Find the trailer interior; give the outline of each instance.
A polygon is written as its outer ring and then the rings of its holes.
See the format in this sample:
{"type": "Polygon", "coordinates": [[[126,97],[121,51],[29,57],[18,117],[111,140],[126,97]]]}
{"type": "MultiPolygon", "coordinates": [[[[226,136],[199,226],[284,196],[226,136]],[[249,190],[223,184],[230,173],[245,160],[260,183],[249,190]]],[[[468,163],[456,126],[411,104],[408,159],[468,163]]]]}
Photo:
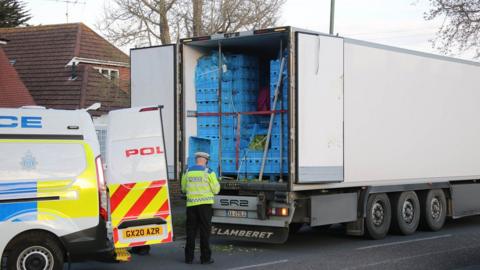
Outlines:
{"type": "Polygon", "coordinates": [[[191,40],[183,40],[181,48],[182,70],[181,77],[183,88],[183,124],[185,132],[183,140],[183,158],[182,163],[188,166],[194,162],[194,153],[198,151],[209,152],[211,156],[209,165],[221,178],[222,190],[255,189],[286,190],[289,179],[289,126],[288,105],[290,84],[289,67],[289,32],[271,32],[223,39],[191,40]],[[282,66],[283,72],[279,72],[282,66]]]}

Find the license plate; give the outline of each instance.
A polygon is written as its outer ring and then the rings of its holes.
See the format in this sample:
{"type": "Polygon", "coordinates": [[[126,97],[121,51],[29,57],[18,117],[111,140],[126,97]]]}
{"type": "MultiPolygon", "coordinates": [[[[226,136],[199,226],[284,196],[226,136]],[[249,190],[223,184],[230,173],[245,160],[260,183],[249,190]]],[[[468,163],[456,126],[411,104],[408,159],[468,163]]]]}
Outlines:
{"type": "Polygon", "coordinates": [[[247,211],[241,210],[227,210],[227,216],[229,217],[233,217],[246,218],[247,216],[247,211]]]}
{"type": "Polygon", "coordinates": [[[138,238],[155,236],[164,234],[163,233],[163,227],[159,226],[153,226],[151,227],[135,228],[123,230],[123,238],[126,239],[138,238]]]}

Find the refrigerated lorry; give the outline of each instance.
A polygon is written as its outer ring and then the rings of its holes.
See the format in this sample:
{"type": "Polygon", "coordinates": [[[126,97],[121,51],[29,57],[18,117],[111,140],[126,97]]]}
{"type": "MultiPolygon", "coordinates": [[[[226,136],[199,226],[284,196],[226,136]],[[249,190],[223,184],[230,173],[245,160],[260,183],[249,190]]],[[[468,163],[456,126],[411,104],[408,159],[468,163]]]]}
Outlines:
{"type": "MultiPolygon", "coordinates": [[[[183,39],[177,44],[131,50],[132,106],[140,106],[156,103],[164,104],[168,113],[165,122],[167,152],[174,153],[168,161],[179,180],[192,152],[191,138],[201,137],[199,119],[209,116],[218,119],[219,162],[216,169],[220,175],[222,189],[214,205],[212,234],[221,238],[278,243],[286,242],[289,234],[304,224],[315,226],[343,223],[348,234],[369,236],[379,240],[389,233],[412,234],[419,228],[440,231],[447,217],[457,218],[479,214],[480,207],[480,63],[419,52],[290,27],[274,28],[183,39]],[[262,174],[264,167],[247,177],[225,172],[222,119],[232,116],[237,117],[263,115],[268,119],[280,115],[287,120],[279,130],[284,138],[280,143],[286,157],[277,174],[262,174]],[[270,90],[271,101],[270,108],[250,111],[224,111],[222,104],[214,114],[202,112],[199,106],[198,62],[208,56],[219,70],[212,78],[220,82],[212,88],[217,92],[216,100],[221,104],[225,78],[230,67],[228,55],[242,54],[257,58],[261,67],[266,67],[260,77],[267,76],[270,61],[270,83],[277,82],[270,90]],[[280,62],[285,70],[272,77],[272,61],[280,62]],[[273,107],[280,99],[281,107],[273,107]]],[[[243,131],[239,123],[235,130],[237,140],[243,131]]],[[[240,173],[237,143],[235,167],[240,173]]],[[[265,138],[273,136],[271,122],[265,138]]],[[[265,152],[273,151],[267,143],[265,152]]],[[[259,158],[264,164],[265,154],[259,158]]]]}

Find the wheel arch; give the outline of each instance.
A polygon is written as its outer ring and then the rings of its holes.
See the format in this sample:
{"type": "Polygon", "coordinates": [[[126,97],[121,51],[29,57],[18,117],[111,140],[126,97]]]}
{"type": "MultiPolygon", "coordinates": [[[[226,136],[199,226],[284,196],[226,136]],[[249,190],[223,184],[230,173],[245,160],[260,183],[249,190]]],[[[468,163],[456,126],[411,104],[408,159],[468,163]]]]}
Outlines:
{"type": "Polygon", "coordinates": [[[35,233],[43,234],[47,235],[52,239],[57,242],[59,246],[64,252],[64,259],[68,259],[69,254],[65,244],[63,242],[59,236],[52,232],[48,230],[44,229],[30,229],[21,232],[17,234],[10,239],[5,247],[2,252],[0,259],[7,254],[6,253],[11,249],[11,245],[13,245],[17,239],[26,234],[35,233]]]}

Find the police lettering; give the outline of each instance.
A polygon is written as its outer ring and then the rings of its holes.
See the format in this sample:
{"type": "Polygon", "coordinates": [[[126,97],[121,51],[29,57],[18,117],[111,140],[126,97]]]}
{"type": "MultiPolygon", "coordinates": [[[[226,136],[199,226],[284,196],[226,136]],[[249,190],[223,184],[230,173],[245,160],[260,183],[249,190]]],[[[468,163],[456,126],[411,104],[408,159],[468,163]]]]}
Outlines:
{"type": "Polygon", "coordinates": [[[125,155],[127,158],[133,156],[141,156],[156,155],[165,153],[161,150],[160,146],[156,146],[154,147],[145,147],[136,149],[129,149],[125,150],[125,155]]]}
{"type": "Polygon", "coordinates": [[[42,128],[42,117],[34,116],[24,116],[20,117],[14,116],[6,116],[0,115],[0,128],[42,128]]]}

